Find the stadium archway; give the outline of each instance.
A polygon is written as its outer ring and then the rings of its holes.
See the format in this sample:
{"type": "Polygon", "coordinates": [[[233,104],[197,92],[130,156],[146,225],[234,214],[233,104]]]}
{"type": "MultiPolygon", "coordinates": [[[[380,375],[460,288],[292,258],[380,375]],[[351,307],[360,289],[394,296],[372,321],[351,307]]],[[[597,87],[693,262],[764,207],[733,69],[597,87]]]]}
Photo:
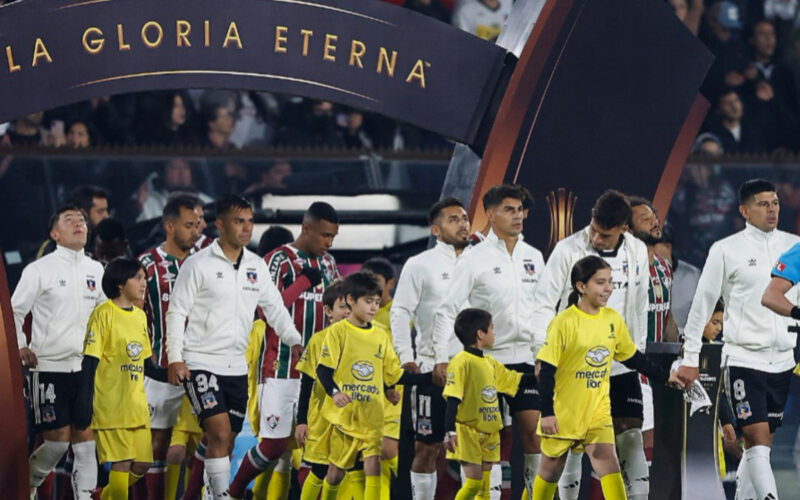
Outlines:
{"type": "MultiPolygon", "coordinates": [[[[547,210],[537,208],[526,223],[526,236],[544,249],[572,226],[585,222],[591,200],[608,186],[653,197],[664,214],[692,139],[708,106],[696,93],[712,58],[660,0],[517,0],[503,39],[512,26],[512,43],[503,48],[416,13],[373,0],[232,0],[221,7],[215,0],[24,0],[0,8],[0,121],[93,97],[135,91],[172,88],[248,88],[323,99],[383,114],[447,136],[482,156],[480,170],[462,177],[476,227],[484,223],[476,202],[489,185],[505,180],[524,183],[539,200],[549,199],[547,210]],[[576,204],[559,203],[559,189],[577,196],[576,204]],[[520,15],[535,12],[529,23],[520,15]]],[[[7,433],[7,452],[0,455],[0,487],[8,498],[23,499],[27,494],[27,451],[19,363],[7,285],[0,283],[4,335],[0,335],[0,399],[7,408],[0,415],[0,427],[21,431],[7,433]]],[[[455,159],[450,168],[455,173],[464,166],[455,159]]]]}

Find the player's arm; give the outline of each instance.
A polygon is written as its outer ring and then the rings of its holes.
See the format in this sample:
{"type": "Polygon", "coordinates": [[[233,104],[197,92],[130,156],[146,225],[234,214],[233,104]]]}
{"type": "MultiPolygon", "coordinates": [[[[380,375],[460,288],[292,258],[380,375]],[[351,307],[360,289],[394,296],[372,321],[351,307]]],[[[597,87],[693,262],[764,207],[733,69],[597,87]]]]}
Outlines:
{"type": "Polygon", "coordinates": [[[17,338],[17,342],[22,365],[27,366],[32,368],[37,366],[37,359],[35,355],[28,347],[27,340],[23,328],[25,318],[32,308],[37,299],[40,297],[43,291],[40,280],[39,273],[35,266],[29,265],[23,269],[21,277],[11,298],[11,303],[17,338]]]}
{"type": "Polygon", "coordinates": [[[702,333],[713,312],[715,305],[722,294],[723,281],[725,276],[725,267],[723,251],[719,243],[715,243],[711,248],[701,274],[688,316],[684,332],[685,337],[684,346],[684,358],[677,374],[685,386],[694,382],[699,376],[698,368],[700,351],[702,346],[702,333]]]}
{"type": "Polygon", "coordinates": [[[108,323],[105,317],[96,309],[91,315],[88,322],[84,343],[80,380],[75,408],[75,426],[80,429],[87,429],[91,422],[93,409],[94,382],[96,370],[105,347],[105,341],[108,336],[108,323]]]}
{"type": "Polygon", "coordinates": [[[272,281],[280,292],[285,307],[288,307],[297,300],[302,292],[321,283],[322,276],[321,272],[315,268],[304,268],[295,276],[295,280],[288,287],[284,288],[284,278],[292,264],[286,255],[283,252],[277,251],[272,254],[267,256],[265,260],[272,281]]]}
{"type": "Polygon", "coordinates": [[[788,299],[785,295],[792,287],[800,281],[800,243],[797,243],[779,257],[771,272],[771,279],[761,298],[761,305],[780,315],[800,319],[800,309],[788,299]]]}
{"type": "Polygon", "coordinates": [[[170,384],[179,385],[189,377],[189,371],[183,361],[182,352],[187,318],[202,285],[202,276],[195,259],[188,259],[184,264],[176,279],[170,299],[170,304],[165,317],[167,342],[166,346],[168,362],[168,377],[170,384]]]}
{"type": "Polygon", "coordinates": [[[563,244],[557,244],[549,258],[540,277],[533,300],[532,329],[534,336],[532,350],[536,353],[545,342],[548,326],[556,314],[558,304],[563,294],[565,284],[570,282],[569,276],[570,270],[568,254],[563,244]]]}
{"type": "Polygon", "coordinates": [[[414,261],[410,261],[402,270],[398,282],[390,311],[390,323],[393,340],[393,345],[404,368],[412,370],[419,367],[415,364],[410,324],[415,310],[420,301],[421,291],[421,276],[414,265],[414,261]]]}
{"type": "Polygon", "coordinates": [[[288,312],[284,304],[283,298],[274,284],[270,282],[266,282],[259,298],[259,304],[266,318],[267,322],[275,331],[282,342],[290,346],[298,345],[302,345],[302,337],[295,327],[291,317],[288,312]]]}
{"type": "Polygon", "coordinates": [[[308,425],[308,411],[310,398],[315,380],[307,374],[301,373],[301,383],[297,409],[295,436],[298,445],[303,447],[307,433],[308,425]]]}
{"type": "Polygon", "coordinates": [[[538,389],[540,401],[541,423],[541,428],[543,433],[553,435],[558,434],[558,426],[556,417],[554,411],[554,393],[556,366],[544,361],[539,360],[538,383],[538,389]]]}
{"type": "Polygon", "coordinates": [[[637,266],[640,271],[637,276],[636,291],[636,302],[640,307],[636,315],[637,324],[634,331],[635,333],[634,342],[639,350],[645,351],[646,347],[648,331],[649,281],[650,278],[648,256],[645,245],[637,240],[642,251],[637,257],[637,266]]]}
{"type": "Polygon", "coordinates": [[[434,321],[433,342],[435,365],[433,376],[434,383],[441,386],[445,384],[444,376],[446,372],[449,358],[449,350],[450,340],[454,334],[454,323],[460,308],[467,300],[474,285],[475,279],[470,260],[462,257],[455,266],[452,279],[447,294],[437,310],[434,321]]]}

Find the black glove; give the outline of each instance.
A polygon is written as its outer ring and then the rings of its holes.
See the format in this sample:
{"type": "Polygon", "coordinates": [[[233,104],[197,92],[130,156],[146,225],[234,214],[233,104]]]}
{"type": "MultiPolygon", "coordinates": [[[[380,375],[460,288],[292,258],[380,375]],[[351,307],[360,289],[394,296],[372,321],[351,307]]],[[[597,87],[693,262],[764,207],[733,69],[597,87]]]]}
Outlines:
{"type": "Polygon", "coordinates": [[[315,287],[322,282],[322,272],[318,268],[308,267],[304,267],[300,272],[301,275],[306,277],[311,283],[311,287],[315,287]]]}

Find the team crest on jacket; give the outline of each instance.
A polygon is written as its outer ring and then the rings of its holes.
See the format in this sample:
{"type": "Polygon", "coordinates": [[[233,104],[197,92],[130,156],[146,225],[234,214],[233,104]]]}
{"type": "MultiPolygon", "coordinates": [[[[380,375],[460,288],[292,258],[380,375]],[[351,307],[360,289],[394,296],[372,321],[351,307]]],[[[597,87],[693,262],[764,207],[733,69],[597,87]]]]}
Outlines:
{"type": "Polygon", "coordinates": [[[524,268],[525,272],[527,275],[531,275],[535,274],[535,264],[532,262],[527,262],[525,263],[524,264],[524,268]]]}
{"type": "Polygon", "coordinates": [[[142,351],[143,347],[141,343],[136,341],[130,341],[126,346],[126,352],[130,358],[134,361],[138,361],[142,351]]]}
{"type": "Polygon", "coordinates": [[[96,287],[96,282],[95,280],[91,278],[87,278],[86,281],[87,287],[89,291],[95,291],[96,287]]]}
{"type": "Polygon", "coordinates": [[[257,272],[248,270],[246,274],[247,281],[250,283],[256,283],[257,281],[257,272]]]}
{"type": "Polygon", "coordinates": [[[354,363],[351,368],[351,373],[353,377],[360,381],[368,381],[372,379],[374,374],[374,367],[369,361],[363,360],[354,363]]]}
{"type": "Polygon", "coordinates": [[[493,403],[497,401],[497,392],[495,386],[485,386],[481,391],[481,400],[485,403],[489,404],[493,403]]]}
{"type": "Polygon", "coordinates": [[[610,356],[610,352],[608,348],[604,346],[600,345],[601,346],[596,346],[588,350],[585,356],[585,360],[588,365],[595,367],[601,367],[605,365],[609,356],[610,356]]]}

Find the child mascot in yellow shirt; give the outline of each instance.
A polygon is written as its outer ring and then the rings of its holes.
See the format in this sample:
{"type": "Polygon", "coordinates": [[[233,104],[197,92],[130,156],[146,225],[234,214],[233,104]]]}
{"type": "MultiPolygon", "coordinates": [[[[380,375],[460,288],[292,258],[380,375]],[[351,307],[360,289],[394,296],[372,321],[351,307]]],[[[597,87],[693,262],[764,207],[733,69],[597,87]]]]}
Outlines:
{"type": "Polygon", "coordinates": [[[332,425],[329,446],[329,464],[321,495],[322,500],[332,500],[336,498],[338,486],[347,470],[351,469],[359,458],[363,461],[365,479],[364,500],[380,500],[380,459],[384,420],[384,394],[396,403],[396,394],[390,395],[395,384],[411,385],[431,382],[430,374],[412,374],[404,372],[387,333],[372,322],[380,304],[381,289],[372,273],[360,271],[347,276],[343,282],[350,313],[346,319],[330,326],[321,348],[316,369],[317,380],[323,387],[327,396],[322,407],[322,414],[332,425]]]}
{"type": "Polygon", "coordinates": [[[103,291],[109,299],[95,308],[88,322],[84,346],[82,372],[88,379],[85,385],[88,389],[82,396],[86,401],[87,414],[81,416],[80,426],[91,424],[96,437],[99,463],[111,462],[108,484],[100,495],[103,500],[127,500],[129,487],[146,473],[153,459],[150,435],[150,419],[144,388],[144,360],[152,355],[144,311],[134,307],[133,303],[142,300],[146,287],[145,272],[141,264],[133,259],[121,257],[111,261],[105,271],[102,281],[103,291]]]}
{"type": "Polygon", "coordinates": [[[500,431],[503,427],[503,421],[499,406],[499,393],[514,397],[520,387],[532,387],[535,383],[534,373],[524,374],[508,369],[482,350],[493,346],[495,339],[491,314],[481,309],[469,308],[459,312],[454,324],[455,334],[466,348],[451,359],[447,368],[447,377],[443,395],[447,401],[445,416],[445,437],[446,459],[458,461],[463,469],[466,480],[457,493],[455,500],[469,500],[479,495],[481,499],[489,500],[490,474],[492,466],[500,461],[500,431]]]}
{"type": "Polygon", "coordinates": [[[533,487],[533,500],[552,500],[569,451],[575,448],[583,447],[600,479],[604,497],[608,500],[626,500],[626,494],[615,449],[614,431],[610,412],[609,381],[612,360],[622,362],[626,367],[639,371],[655,382],[680,385],[675,373],[668,374],[665,370],[651,363],[636,347],[621,316],[612,309],[605,307],[613,290],[610,267],[601,257],[589,256],[577,261],[571,272],[571,283],[573,290],[569,297],[569,306],[555,317],[548,327],[546,342],[537,355],[541,416],[538,432],[541,437],[542,459],[533,487]]]}

